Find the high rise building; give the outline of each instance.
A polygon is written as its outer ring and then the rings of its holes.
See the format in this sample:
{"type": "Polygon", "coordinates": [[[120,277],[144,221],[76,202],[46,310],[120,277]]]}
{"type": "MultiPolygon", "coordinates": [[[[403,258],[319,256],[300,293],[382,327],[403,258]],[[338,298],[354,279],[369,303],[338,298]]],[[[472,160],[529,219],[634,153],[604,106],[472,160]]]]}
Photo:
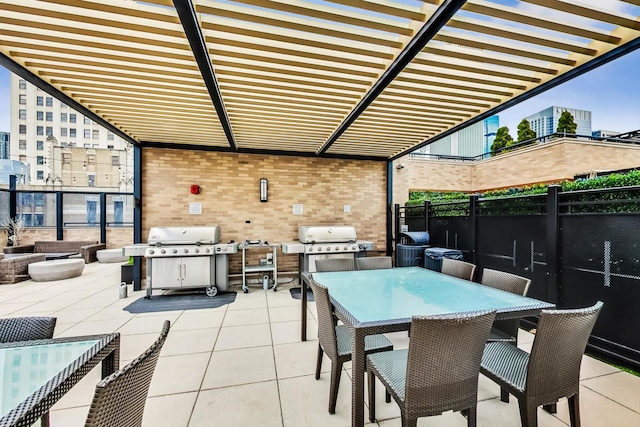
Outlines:
{"type": "Polygon", "coordinates": [[[595,130],[597,131],[593,131],[591,135],[594,137],[602,137],[600,138],[613,137],[618,135],[622,133],[618,131],[604,130],[595,130]]]}
{"type": "Polygon", "coordinates": [[[574,109],[570,108],[556,106],[552,106],[527,117],[526,118],[530,124],[531,129],[536,132],[536,137],[542,137],[556,133],[559,118],[564,111],[568,111],[572,115],[577,126],[576,130],[576,134],[581,135],[591,135],[591,111],[574,109]]]}
{"type": "Polygon", "coordinates": [[[0,159],[9,159],[10,141],[10,134],[7,132],[0,132],[0,159]]]}
{"type": "Polygon", "coordinates": [[[53,147],[81,147],[89,149],[101,149],[124,150],[128,143],[121,138],[54,98],[50,95],[16,75],[11,74],[11,132],[13,143],[9,145],[9,159],[19,161],[30,165],[30,182],[34,185],[44,185],[53,172],[53,147]]]}
{"type": "Polygon", "coordinates": [[[484,154],[490,151],[490,147],[495,139],[496,133],[499,126],[499,115],[494,115],[443,138],[431,144],[417,150],[416,153],[421,153],[437,155],[446,155],[472,157],[484,154]]]}

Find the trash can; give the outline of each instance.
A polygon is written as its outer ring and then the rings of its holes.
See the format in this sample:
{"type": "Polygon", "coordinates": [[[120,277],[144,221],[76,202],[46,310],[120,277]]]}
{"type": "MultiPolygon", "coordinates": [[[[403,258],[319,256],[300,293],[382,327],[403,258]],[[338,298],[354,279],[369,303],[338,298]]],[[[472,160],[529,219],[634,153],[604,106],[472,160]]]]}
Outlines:
{"type": "Polygon", "coordinates": [[[429,247],[428,245],[417,245],[419,246],[400,244],[396,244],[396,267],[423,266],[424,261],[423,261],[425,249],[429,247]]]}
{"type": "Polygon", "coordinates": [[[419,232],[401,232],[399,236],[400,244],[406,245],[419,246],[428,246],[430,238],[428,231],[421,231],[419,232]]]}
{"type": "Polygon", "coordinates": [[[460,250],[434,247],[424,249],[424,267],[434,271],[441,272],[443,258],[458,260],[463,260],[463,255],[460,250]]]}

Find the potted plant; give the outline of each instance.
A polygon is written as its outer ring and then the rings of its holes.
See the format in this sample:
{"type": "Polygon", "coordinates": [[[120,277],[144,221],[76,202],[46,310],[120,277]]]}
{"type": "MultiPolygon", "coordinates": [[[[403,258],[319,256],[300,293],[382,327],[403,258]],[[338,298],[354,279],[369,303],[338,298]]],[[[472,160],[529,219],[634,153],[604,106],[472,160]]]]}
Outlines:
{"type": "Polygon", "coordinates": [[[24,225],[24,221],[20,218],[8,218],[0,223],[2,227],[6,230],[7,236],[8,246],[19,246],[23,239],[29,234],[30,230],[24,225]]]}

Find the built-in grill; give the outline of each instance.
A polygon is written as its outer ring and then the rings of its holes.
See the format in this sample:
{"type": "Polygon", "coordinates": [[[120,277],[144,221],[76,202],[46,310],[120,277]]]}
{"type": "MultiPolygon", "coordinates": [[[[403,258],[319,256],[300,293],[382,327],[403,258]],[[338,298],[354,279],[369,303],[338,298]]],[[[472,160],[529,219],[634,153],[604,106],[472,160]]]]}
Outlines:
{"type": "Polygon", "coordinates": [[[200,227],[151,227],[147,243],[123,247],[124,255],[133,256],[144,256],[147,262],[146,271],[146,298],[151,298],[153,289],[174,289],[205,288],[207,295],[212,297],[216,295],[219,290],[226,290],[228,286],[228,254],[238,253],[238,243],[220,243],[220,227],[216,225],[200,227]]]}
{"type": "Polygon", "coordinates": [[[318,259],[335,258],[352,258],[365,256],[366,251],[373,250],[373,242],[367,241],[357,240],[355,228],[350,226],[300,226],[298,232],[298,241],[281,243],[283,253],[299,253],[299,268],[300,272],[315,272],[315,261],[318,259]]]}

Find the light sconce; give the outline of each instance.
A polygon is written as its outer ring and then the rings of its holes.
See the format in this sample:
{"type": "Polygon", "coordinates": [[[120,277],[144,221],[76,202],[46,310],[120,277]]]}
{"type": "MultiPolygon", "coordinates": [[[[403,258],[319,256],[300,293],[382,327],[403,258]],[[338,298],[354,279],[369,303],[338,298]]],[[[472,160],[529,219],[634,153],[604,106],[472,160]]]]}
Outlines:
{"type": "Polygon", "coordinates": [[[396,166],[397,169],[401,169],[405,168],[406,164],[405,166],[405,163],[400,163],[396,165],[396,166]]]}
{"type": "Polygon", "coordinates": [[[261,178],[260,181],[260,201],[263,202],[267,202],[268,200],[268,180],[265,178],[261,178]]]}

